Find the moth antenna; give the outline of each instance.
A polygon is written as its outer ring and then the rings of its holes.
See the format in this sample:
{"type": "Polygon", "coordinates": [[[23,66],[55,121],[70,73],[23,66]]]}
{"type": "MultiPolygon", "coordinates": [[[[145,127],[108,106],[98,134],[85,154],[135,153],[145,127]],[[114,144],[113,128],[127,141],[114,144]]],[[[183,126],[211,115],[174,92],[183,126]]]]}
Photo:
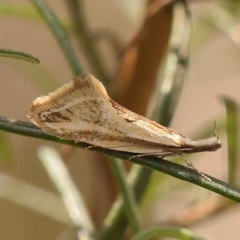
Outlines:
{"type": "Polygon", "coordinates": [[[178,154],[186,163],[188,167],[192,169],[202,176],[203,178],[211,182],[213,181],[203,173],[198,170],[195,166],[182,155],[180,154],[178,154]]]}

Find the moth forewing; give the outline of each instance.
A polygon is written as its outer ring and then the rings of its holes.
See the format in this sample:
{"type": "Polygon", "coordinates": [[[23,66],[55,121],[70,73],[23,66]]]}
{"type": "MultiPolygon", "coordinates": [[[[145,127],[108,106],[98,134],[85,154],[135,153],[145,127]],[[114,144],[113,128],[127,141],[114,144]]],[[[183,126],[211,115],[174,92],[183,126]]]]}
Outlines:
{"type": "Polygon", "coordinates": [[[91,75],[81,75],[69,83],[51,93],[47,96],[38,98],[33,102],[29,110],[28,115],[31,121],[47,133],[70,140],[88,143],[99,147],[118,150],[123,152],[142,153],[158,153],[160,156],[207,151],[214,151],[221,147],[222,144],[217,137],[214,137],[202,140],[194,141],[184,136],[169,128],[165,127],[139,115],[119,105],[110,98],[101,82],[91,75]]]}

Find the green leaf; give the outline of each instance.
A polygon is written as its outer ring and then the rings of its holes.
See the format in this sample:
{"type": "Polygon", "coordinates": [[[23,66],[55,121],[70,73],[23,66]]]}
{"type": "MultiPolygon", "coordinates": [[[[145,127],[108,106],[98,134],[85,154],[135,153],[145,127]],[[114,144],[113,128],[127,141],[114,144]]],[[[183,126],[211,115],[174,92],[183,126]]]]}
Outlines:
{"type": "Polygon", "coordinates": [[[36,63],[36,64],[40,63],[40,60],[32,55],[30,54],[19,51],[12,50],[0,49],[0,55],[1,57],[5,57],[17,59],[20,59],[31,62],[32,63],[36,63]]]}
{"type": "MultiPolygon", "coordinates": [[[[100,152],[135,163],[148,168],[165,173],[182,180],[187,181],[210,190],[235,201],[240,202],[240,189],[230,185],[222,181],[205,174],[210,180],[204,178],[198,173],[194,170],[190,168],[162,159],[154,157],[141,157],[131,158],[134,154],[107,149],[99,147],[94,147],[94,150],[100,152]]],[[[48,134],[44,132],[33,124],[28,122],[2,117],[0,117],[0,129],[4,131],[11,132],[17,134],[61,143],[76,147],[85,148],[91,146],[93,145],[81,142],[76,143],[73,141],[68,140],[59,138],[48,134]]],[[[136,196],[137,198],[140,196],[136,196]]]]}

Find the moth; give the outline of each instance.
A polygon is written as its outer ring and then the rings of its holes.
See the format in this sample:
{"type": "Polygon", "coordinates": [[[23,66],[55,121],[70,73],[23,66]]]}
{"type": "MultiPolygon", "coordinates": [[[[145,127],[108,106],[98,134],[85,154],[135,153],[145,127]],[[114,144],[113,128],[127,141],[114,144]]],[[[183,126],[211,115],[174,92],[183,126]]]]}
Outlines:
{"type": "Polygon", "coordinates": [[[120,151],[134,153],[140,155],[156,155],[161,157],[208,151],[215,151],[223,145],[216,135],[210,138],[194,141],[170,128],[161,125],[135,113],[123,107],[114,101],[109,97],[105,88],[100,81],[91,75],[80,75],[70,82],[46,96],[37,98],[31,105],[28,114],[31,121],[47,133],[62,138],[79,142],[84,142],[98,147],[120,151]]]}

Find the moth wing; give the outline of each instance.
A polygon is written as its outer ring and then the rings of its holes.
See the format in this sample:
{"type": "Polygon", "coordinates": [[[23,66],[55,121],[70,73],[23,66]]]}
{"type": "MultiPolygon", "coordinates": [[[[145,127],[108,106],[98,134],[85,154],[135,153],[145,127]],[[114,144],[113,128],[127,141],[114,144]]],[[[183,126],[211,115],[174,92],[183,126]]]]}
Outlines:
{"type": "Polygon", "coordinates": [[[111,104],[118,113],[128,124],[124,124],[122,127],[122,132],[129,134],[134,138],[138,138],[146,140],[146,141],[159,144],[159,146],[163,145],[172,146],[179,146],[182,144],[184,138],[186,138],[179,133],[169,128],[163,126],[157,123],[137,114],[123,107],[115,102],[111,99],[110,100],[111,104]]]}
{"type": "Polygon", "coordinates": [[[141,147],[145,153],[144,147],[148,151],[154,149],[160,151],[159,147],[164,145],[171,146],[178,146],[181,142],[181,136],[173,131],[134,113],[114,102],[108,95],[105,88],[100,81],[91,75],[80,75],[71,82],[66,84],[62,87],[51,93],[47,96],[38,98],[33,102],[28,113],[29,118],[38,126],[48,133],[59,137],[82,142],[86,142],[92,144],[109,148],[114,147],[117,149],[140,152],[141,147]]]}
{"type": "Polygon", "coordinates": [[[91,75],[80,75],[72,81],[64,85],[60,88],[51,93],[46,96],[40,97],[33,101],[28,112],[28,117],[38,126],[48,133],[59,136],[69,130],[79,129],[81,128],[87,130],[93,130],[92,127],[95,128],[97,123],[104,124],[103,120],[107,118],[103,116],[108,113],[105,108],[108,96],[106,90],[100,81],[99,81],[91,75]]]}

